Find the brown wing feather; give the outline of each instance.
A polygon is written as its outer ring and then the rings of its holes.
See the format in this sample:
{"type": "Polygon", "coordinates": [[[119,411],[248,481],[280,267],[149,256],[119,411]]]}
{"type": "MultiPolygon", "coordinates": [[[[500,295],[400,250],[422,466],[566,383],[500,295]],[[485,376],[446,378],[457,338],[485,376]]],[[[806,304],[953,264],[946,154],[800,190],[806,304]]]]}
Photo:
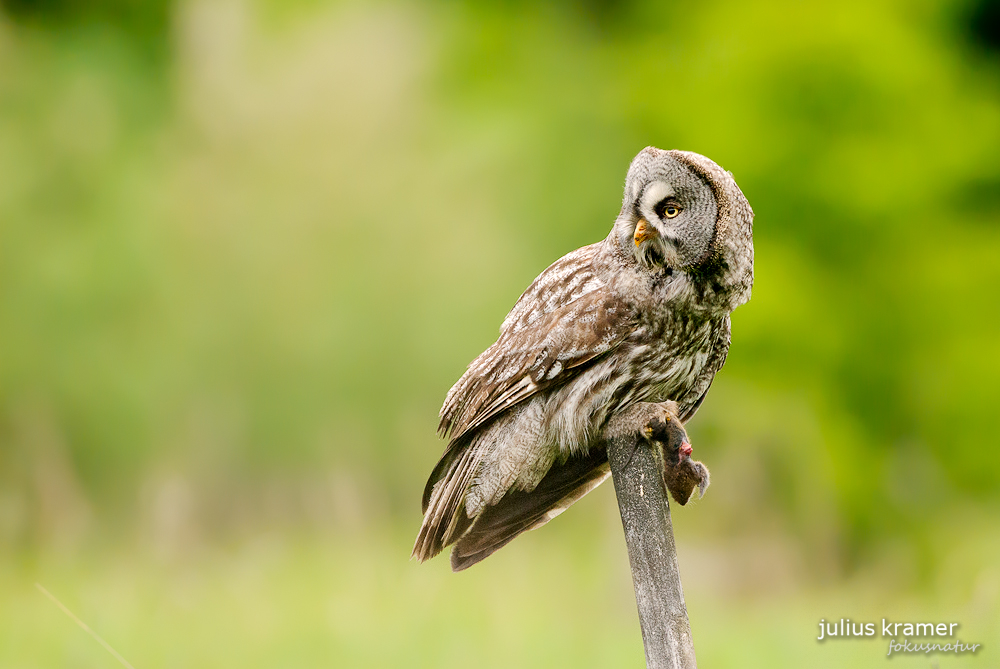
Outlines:
{"type": "Polygon", "coordinates": [[[603,284],[595,275],[591,265],[596,244],[569,254],[542,273],[522,296],[504,321],[500,338],[471,364],[466,372],[450,391],[442,408],[439,431],[454,440],[543,389],[564,382],[576,374],[580,366],[610,350],[627,335],[632,314],[609,298],[603,284]]]}
{"type": "MultiPolygon", "coordinates": [[[[591,361],[613,349],[630,332],[633,314],[609,297],[603,284],[593,271],[592,261],[598,245],[591,245],[565,256],[542,273],[522,296],[503,322],[500,339],[476,359],[449,393],[441,412],[440,432],[450,435],[450,444],[426,483],[422,502],[425,518],[413,552],[418,559],[428,559],[459,538],[473,521],[468,518],[463,504],[480,459],[476,452],[477,428],[536,393],[566,382],[591,361]]],[[[544,515],[558,499],[543,498],[530,504],[526,516],[509,515],[505,521],[517,524],[516,534],[533,525],[536,503],[546,507],[537,513],[544,515]]],[[[576,472],[584,477],[575,481],[579,488],[587,472],[576,472]]],[[[513,513],[512,501],[507,503],[505,513],[513,513]]],[[[490,527],[489,516],[483,528],[490,527]]]]}
{"type": "Polygon", "coordinates": [[[478,460],[474,446],[450,451],[439,463],[428,482],[423,504],[425,516],[413,549],[412,555],[422,562],[436,555],[447,545],[463,534],[472,523],[465,511],[465,494],[478,465],[478,460]],[[436,486],[441,492],[432,496],[431,492],[436,486]]]}
{"type": "Polygon", "coordinates": [[[522,532],[542,526],[606,479],[610,473],[604,449],[595,449],[585,454],[572,457],[564,463],[554,465],[534,490],[530,492],[511,490],[496,504],[483,511],[469,529],[457,542],[451,556],[451,564],[454,571],[460,571],[480,561],[508,543],[522,532]]]}
{"type": "Polygon", "coordinates": [[[548,315],[530,327],[502,337],[481,356],[485,364],[474,365],[469,371],[460,393],[450,398],[449,410],[441,425],[454,439],[483,424],[496,415],[544,389],[564,382],[576,374],[580,366],[609,351],[627,335],[630,314],[620,306],[610,304],[602,291],[589,294],[548,315]]]}
{"type": "Polygon", "coordinates": [[[413,553],[420,559],[428,559],[461,535],[468,522],[464,508],[465,496],[479,466],[479,458],[476,454],[476,428],[540,390],[566,382],[590,361],[609,351],[630,332],[631,314],[622,307],[612,304],[603,291],[594,291],[553,312],[526,328],[503,337],[480,358],[489,357],[489,365],[473,365],[456,387],[462,389],[459,398],[449,395],[452,438],[449,446],[427,481],[422,500],[425,518],[413,553]]]}
{"type": "Polygon", "coordinates": [[[518,331],[530,325],[539,318],[590,292],[598,289],[603,285],[592,270],[592,263],[601,246],[599,242],[576,250],[562,257],[543,271],[522,294],[501,325],[501,333],[518,331]]]}

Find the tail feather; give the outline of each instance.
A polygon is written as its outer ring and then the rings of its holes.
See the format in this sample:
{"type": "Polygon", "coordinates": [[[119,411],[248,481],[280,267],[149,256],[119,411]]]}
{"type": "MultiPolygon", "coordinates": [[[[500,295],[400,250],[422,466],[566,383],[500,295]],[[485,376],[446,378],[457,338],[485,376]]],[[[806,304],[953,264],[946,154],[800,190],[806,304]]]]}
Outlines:
{"type": "Polygon", "coordinates": [[[428,483],[429,494],[425,493],[424,518],[411,555],[421,562],[436,556],[446,546],[452,543],[466,531],[473,521],[468,518],[465,509],[465,496],[479,463],[477,449],[470,446],[450,458],[446,455],[435,469],[428,483]],[[435,484],[436,476],[442,468],[445,472],[435,484]]]}
{"type": "Polygon", "coordinates": [[[487,506],[473,518],[468,516],[465,500],[474,479],[482,465],[482,447],[474,440],[452,444],[436,467],[426,487],[423,502],[425,515],[411,555],[421,562],[438,555],[447,545],[456,544],[450,560],[454,571],[463,570],[487,557],[523,532],[544,525],[610,476],[606,450],[594,449],[586,453],[571,456],[564,462],[556,461],[532,491],[511,489],[495,504],[487,506]]]}
{"type": "Polygon", "coordinates": [[[421,507],[422,513],[426,514],[428,510],[433,493],[439,483],[449,475],[456,461],[464,454],[461,448],[456,444],[450,444],[446,451],[439,461],[430,475],[425,486],[422,496],[421,507]]]}
{"type": "Polygon", "coordinates": [[[606,451],[596,449],[584,455],[572,457],[564,463],[556,463],[533,491],[511,490],[495,505],[486,508],[476,519],[469,530],[457,542],[450,558],[453,571],[461,571],[484,559],[522,533],[542,526],[561,513],[606,479],[610,474],[606,451]]]}

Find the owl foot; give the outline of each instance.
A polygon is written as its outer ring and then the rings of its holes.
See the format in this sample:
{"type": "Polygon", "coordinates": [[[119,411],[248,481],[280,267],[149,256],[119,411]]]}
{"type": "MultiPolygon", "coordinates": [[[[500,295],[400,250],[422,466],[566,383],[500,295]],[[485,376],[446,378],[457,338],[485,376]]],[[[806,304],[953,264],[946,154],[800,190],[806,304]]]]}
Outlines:
{"type": "Polygon", "coordinates": [[[702,463],[691,459],[693,449],[685,429],[678,415],[678,407],[675,402],[667,401],[660,403],[637,403],[611,419],[605,431],[605,438],[633,438],[637,424],[642,438],[637,443],[637,447],[644,439],[657,453],[664,485],[677,504],[684,505],[691,499],[696,488],[702,497],[710,483],[709,469],[702,463]]]}
{"type": "Polygon", "coordinates": [[[699,498],[703,496],[710,482],[709,469],[702,463],[691,459],[693,448],[682,423],[677,416],[676,410],[677,406],[672,401],[653,405],[656,410],[643,426],[642,435],[659,450],[661,467],[664,485],[678,504],[685,505],[692,497],[696,487],[699,492],[699,498]]]}

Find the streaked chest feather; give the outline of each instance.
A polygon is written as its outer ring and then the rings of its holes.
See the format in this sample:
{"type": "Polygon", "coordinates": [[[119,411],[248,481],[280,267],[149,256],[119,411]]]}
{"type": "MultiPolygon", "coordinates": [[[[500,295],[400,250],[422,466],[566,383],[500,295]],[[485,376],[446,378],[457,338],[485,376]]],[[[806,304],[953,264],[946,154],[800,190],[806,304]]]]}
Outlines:
{"type": "Polygon", "coordinates": [[[703,373],[715,346],[719,324],[712,321],[687,321],[676,318],[669,328],[639,328],[629,339],[630,346],[623,347],[623,355],[626,359],[625,365],[631,372],[631,384],[635,389],[629,398],[633,401],[664,401],[668,399],[681,400],[683,395],[703,373]]]}
{"type": "Polygon", "coordinates": [[[697,397],[691,397],[703,379],[716,347],[721,323],[712,321],[686,321],[680,319],[669,327],[638,326],[620,347],[545,399],[549,440],[554,441],[564,453],[588,448],[592,436],[598,433],[605,420],[622,408],[637,402],[674,400],[683,403],[696,401],[697,397]]]}

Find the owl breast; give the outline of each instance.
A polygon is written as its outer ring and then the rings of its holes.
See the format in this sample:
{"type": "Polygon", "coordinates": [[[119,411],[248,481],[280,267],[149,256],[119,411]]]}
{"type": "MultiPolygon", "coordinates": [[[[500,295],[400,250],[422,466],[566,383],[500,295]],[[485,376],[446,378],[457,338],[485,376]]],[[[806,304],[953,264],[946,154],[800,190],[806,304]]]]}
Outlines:
{"type": "Polygon", "coordinates": [[[708,388],[728,349],[728,317],[712,320],[671,316],[669,321],[641,323],[616,350],[543,400],[546,406],[540,413],[549,417],[547,432],[563,453],[589,449],[594,435],[600,434],[605,423],[612,415],[637,402],[660,402],[671,400],[678,402],[680,413],[685,419],[689,417],[708,388]]]}
{"type": "Polygon", "coordinates": [[[712,364],[720,355],[719,349],[722,332],[727,329],[723,318],[716,320],[675,317],[664,323],[637,328],[623,352],[627,359],[625,365],[631,382],[625,385],[622,406],[638,402],[660,402],[671,400],[678,402],[683,413],[701,397],[704,377],[708,375],[708,383],[717,370],[712,364]]]}

